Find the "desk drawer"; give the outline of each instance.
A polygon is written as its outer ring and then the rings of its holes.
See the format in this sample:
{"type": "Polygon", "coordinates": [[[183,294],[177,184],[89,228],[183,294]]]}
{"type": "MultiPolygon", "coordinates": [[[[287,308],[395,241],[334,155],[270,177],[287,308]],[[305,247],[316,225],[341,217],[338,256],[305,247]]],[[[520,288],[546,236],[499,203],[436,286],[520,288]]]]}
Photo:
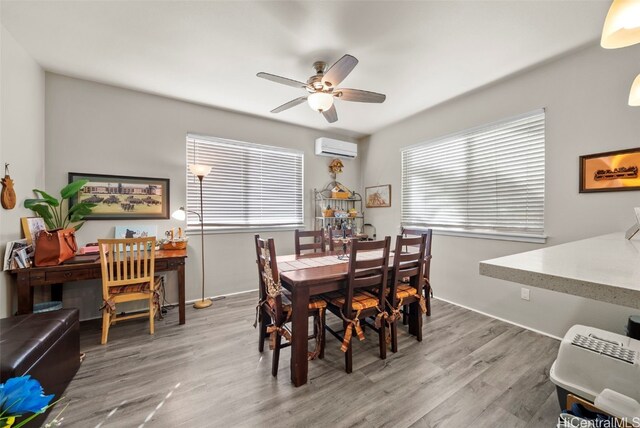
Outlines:
{"type": "Polygon", "coordinates": [[[82,269],[62,271],[45,272],[45,281],[48,283],[60,283],[72,281],[84,280],[89,279],[96,278],[93,272],[93,269],[87,268],[86,269],[82,269]]]}
{"type": "Polygon", "coordinates": [[[155,262],[154,267],[155,271],[164,271],[168,270],[169,267],[168,260],[155,260],[155,262]]]}

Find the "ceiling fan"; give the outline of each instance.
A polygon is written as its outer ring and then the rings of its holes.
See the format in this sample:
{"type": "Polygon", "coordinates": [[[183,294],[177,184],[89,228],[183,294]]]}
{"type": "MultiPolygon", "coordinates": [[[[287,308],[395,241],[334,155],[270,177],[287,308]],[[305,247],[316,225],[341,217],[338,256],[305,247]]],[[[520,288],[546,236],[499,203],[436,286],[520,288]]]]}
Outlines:
{"type": "Polygon", "coordinates": [[[271,113],[278,113],[307,101],[311,108],[321,113],[330,124],[338,120],[337,113],[334,103],[334,98],[352,102],[381,103],[385,101],[386,95],[378,93],[355,89],[336,88],[357,65],[358,61],[355,57],[346,54],[328,69],[326,62],[318,61],[313,64],[316,74],[311,76],[306,83],[263,72],[257,73],[257,77],[263,78],[274,82],[306,90],[309,94],[290,101],[272,110],[271,113]]]}

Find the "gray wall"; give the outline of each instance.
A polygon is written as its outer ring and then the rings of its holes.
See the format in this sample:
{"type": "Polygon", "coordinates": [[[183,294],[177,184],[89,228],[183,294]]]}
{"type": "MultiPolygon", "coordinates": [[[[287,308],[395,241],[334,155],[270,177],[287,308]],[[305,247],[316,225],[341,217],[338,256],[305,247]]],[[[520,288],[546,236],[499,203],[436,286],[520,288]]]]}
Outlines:
{"type": "MultiPolygon", "coordinates": [[[[48,73],[46,79],[46,188],[53,191],[66,184],[68,171],[77,172],[170,178],[171,209],[175,210],[186,203],[186,134],[190,132],[248,142],[292,148],[304,151],[305,214],[308,226],[312,227],[312,188],[323,187],[329,182],[328,165],[331,158],[314,156],[314,140],[322,135],[349,141],[347,137],[266,119],[221,110],[101,84],[48,73]]],[[[219,295],[255,289],[257,285],[253,232],[242,233],[210,234],[205,237],[207,295],[219,295]]],[[[74,283],[65,285],[64,305],[80,307],[82,320],[98,316],[101,299],[99,282],[74,283]]],[[[79,243],[93,242],[100,237],[113,237],[115,224],[157,224],[160,235],[170,228],[185,225],[173,220],[103,221],[88,221],[78,233],[79,243]]],[[[186,276],[186,299],[197,299],[200,294],[200,237],[190,234],[186,276]]],[[[345,162],[344,173],[338,178],[344,184],[358,190],[360,186],[359,159],[345,162]]],[[[260,233],[275,238],[279,254],[293,253],[293,231],[260,233]]],[[[169,276],[168,301],[177,301],[175,276],[169,276]]]]}
{"type": "MultiPolygon", "coordinates": [[[[21,207],[24,199],[33,197],[32,188],[42,188],[44,181],[44,142],[45,138],[44,117],[45,74],[42,69],[15,40],[2,25],[1,32],[1,47],[0,51],[1,71],[0,90],[1,94],[0,117],[0,173],[4,178],[4,162],[9,163],[11,176],[14,181],[17,200],[16,208],[12,210],[0,209],[0,256],[3,256],[7,242],[22,238],[20,217],[32,216],[32,212],[21,207]]],[[[8,273],[0,273],[0,319],[12,315],[15,305],[15,281],[8,273]]]]}
{"type": "MultiPolygon", "coordinates": [[[[368,220],[376,226],[380,237],[386,234],[397,235],[400,223],[400,183],[401,171],[400,148],[539,108],[546,107],[546,159],[545,228],[548,235],[547,246],[626,229],[634,222],[632,207],[640,205],[640,191],[593,194],[578,194],[578,155],[640,146],[640,109],[629,107],[627,101],[630,85],[639,71],[640,46],[610,51],[592,46],[423,112],[372,135],[364,145],[362,162],[363,186],[391,183],[392,187],[392,207],[368,211],[368,220]]],[[[531,302],[520,300],[520,285],[480,276],[478,270],[478,261],[540,248],[535,244],[435,235],[433,244],[432,281],[436,296],[553,335],[562,336],[569,326],[578,323],[590,324],[614,331],[622,331],[627,316],[633,312],[629,309],[539,289],[531,289],[531,302]]]]}

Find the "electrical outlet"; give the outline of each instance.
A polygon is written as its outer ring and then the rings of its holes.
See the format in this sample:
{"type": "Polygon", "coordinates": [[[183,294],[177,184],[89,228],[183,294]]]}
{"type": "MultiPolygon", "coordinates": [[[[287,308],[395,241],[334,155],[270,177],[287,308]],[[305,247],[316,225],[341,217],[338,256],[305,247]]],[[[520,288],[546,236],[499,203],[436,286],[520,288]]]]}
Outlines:
{"type": "Polygon", "coordinates": [[[527,288],[522,287],[521,290],[521,299],[528,301],[530,300],[530,290],[527,288]]]}

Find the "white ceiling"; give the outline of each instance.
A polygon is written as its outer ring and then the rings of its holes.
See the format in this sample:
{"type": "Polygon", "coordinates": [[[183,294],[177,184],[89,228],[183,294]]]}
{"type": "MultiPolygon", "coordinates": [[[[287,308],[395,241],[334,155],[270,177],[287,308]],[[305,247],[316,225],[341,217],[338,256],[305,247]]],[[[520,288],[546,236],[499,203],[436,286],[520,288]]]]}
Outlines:
{"type": "Polygon", "coordinates": [[[321,129],[332,129],[354,135],[370,134],[385,126],[464,93],[598,39],[610,1],[336,1],[256,2],[242,1],[2,1],[2,24],[45,70],[321,129]],[[256,77],[257,72],[263,71],[303,81],[313,73],[312,62],[323,59],[331,64],[345,53],[353,55],[361,61],[341,86],[386,93],[385,104],[364,104],[336,101],[339,119],[334,125],[327,124],[322,116],[303,104],[275,115],[268,112],[276,106],[304,94],[302,90],[276,84],[256,77]]]}

